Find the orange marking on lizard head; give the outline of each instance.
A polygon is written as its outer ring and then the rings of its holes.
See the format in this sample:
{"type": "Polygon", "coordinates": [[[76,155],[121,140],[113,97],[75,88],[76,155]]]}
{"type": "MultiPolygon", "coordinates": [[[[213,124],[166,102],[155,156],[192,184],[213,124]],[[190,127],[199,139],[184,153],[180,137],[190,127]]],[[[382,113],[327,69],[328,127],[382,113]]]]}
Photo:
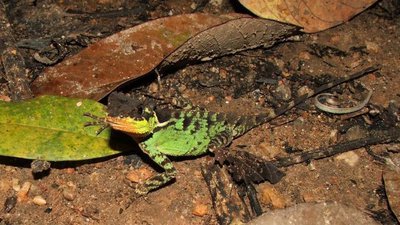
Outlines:
{"type": "Polygon", "coordinates": [[[158,123],[158,121],[157,117],[151,117],[148,119],[142,118],[136,119],[138,118],[124,117],[118,117],[107,116],[106,121],[113,129],[121,131],[130,135],[133,137],[147,136],[147,135],[151,134],[158,123]]]}

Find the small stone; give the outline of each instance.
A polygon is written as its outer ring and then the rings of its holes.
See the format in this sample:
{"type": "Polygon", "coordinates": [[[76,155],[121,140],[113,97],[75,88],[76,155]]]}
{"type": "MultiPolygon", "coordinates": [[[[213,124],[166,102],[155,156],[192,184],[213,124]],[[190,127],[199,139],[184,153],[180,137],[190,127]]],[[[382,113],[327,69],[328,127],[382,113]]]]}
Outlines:
{"type": "Polygon", "coordinates": [[[329,143],[332,144],[337,142],[339,138],[339,131],[336,129],[335,129],[331,131],[329,135],[329,143]]]}
{"type": "Polygon", "coordinates": [[[307,86],[303,86],[299,88],[297,92],[297,95],[300,96],[307,94],[311,92],[311,89],[307,86]]]}
{"type": "Polygon", "coordinates": [[[315,164],[311,161],[308,165],[308,169],[311,171],[315,171],[316,169],[315,164]]]}
{"type": "Polygon", "coordinates": [[[207,97],[206,103],[209,103],[215,101],[215,96],[211,96],[207,97]]]}
{"type": "Polygon", "coordinates": [[[265,183],[260,185],[260,189],[259,193],[261,194],[261,198],[260,199],[263,204],[267,205],[271,204],[273,208],[280,209],[285,208],[286,205],[284,197],[283,197],[272,185],[265,183]]]}
{"type": "Polygon", "coordinates": [[[374,42],[366,41],[365,40],[366,47],[368,51],[371,51],[375,53],[378,53],[380,48],[379,45],[374,42]]]}
{"type": "Polygon", "coordinates": [[[227,70],[223,69],[222,67],[219,71],[219,76],[220,74],[221,79],[226,79],[228,75],[228,74],[227,70]]]}
{"type": "Polygon", "coordinates": [[[138,183],[151,177],[153,173],[152,173],[151,169],[150,171],[147,167],[142,167],[136,170],[129,171],[126,176],[127,179],[133,182],[138,183]]]}
{"type": "Polygon", "coordinates": [[[278,100],[288,101],[290,100],[292,96],[290,88],[282,82],[281,82],[275,90],[274,95],[278,100]]]}
{"type": "Polygon", "coordinates": [[[211,72],[218,74],[219,72],[219,68],[215,67],[211,67],[210,69],[210,73],[211,72]]]}
{"type": "Polygon", "coordinates": [[[76,198],[76,194],[74,190],[71,188],[65,188],[63,191],[63,196],[66,200],[71,201],[72,201],[76,198]]]}
{"type": "Polygon", "coordinates": [[[207,205],[202,203],[196,203],[192,212],[193,215],[201,217],[207,214],[209,210],[207,205]]]}
{"type": "Polygon", "coordinates": [[[285,62],[281,59],[277,58],[274,58],[274,63],[275,61],[276,67],[277,65],[282,72],[284,69],[285,62]]]}
{"type": "Polygon", "coordinates": [[[155,82],[154,82],[150,84],[149,87],[149,92],[153,93],[157,93],[159,91],[159,87],[157,83],[155,82]]]}
{"type": "Polygon", "coordinates": [[[74,168],[68,168],[64,169],[65,173],[68,174],[72,174],[76,171],[75,170],[74,168]]]}
{"type": "Polygon", "coordinates": [[[35,196],[32,201],[33,201],[34,204],[41,206],[46,205],[47,203],[46,201],[42,196],[38,195],[39,196],[35,196]]]}
{"type": "Polygon", "coordinates": [[[225,96],[225,100],[228,102],[231,102],[233,99],[233,97],[231,96],[225,96]]]}
{"type": "Polygon", "coordinates": [[[281,75],[282,77],[287,78],[291,76],[292,74],[285,69],[283,71],[282,69],[281,75]]]}
{"type": "Polygon", "coordinates": [[[339,160],[343,161],[349,165],[351,167],[355,167],[358,162],[360,158],[354,151],[350,151],[341,154],[335,157],[336,160],[339,160]]]}
{"type": "Polygon", "coordinates": [[[311,58],[310,53],[307,52],[307,51],[303,51],[299,53],[299,58],[303,60],[309,60],[311,58]]]}
{"type": "Polygon", "coordinates": [[[179,92],[183,92],[187,90],[187,86],[183,84],[180,84],[179,88],[178,89],[179,92]]]}
{"type": "Polygon", "coordinates": [[[12,187],[14,191],[19,192],[21,188],[21,185],[19,183],[19,179],[15,178],[12,178],[12,187]]]}
{"type": "Polygon", "coordinates": [[[26,201],[28,198],[28,193],[30,189],[32,184],[28,181],[24,183],[21,188],[17,193],[17,198],[18,202],[26,201]]]}

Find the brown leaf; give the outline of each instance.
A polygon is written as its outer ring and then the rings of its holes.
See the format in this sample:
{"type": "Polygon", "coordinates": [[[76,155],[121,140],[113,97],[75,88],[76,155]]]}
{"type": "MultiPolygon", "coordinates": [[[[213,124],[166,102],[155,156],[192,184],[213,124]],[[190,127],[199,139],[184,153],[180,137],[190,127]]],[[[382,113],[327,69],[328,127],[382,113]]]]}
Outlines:
{"type": "Polygon", "coordinates": [[[243,17],[241,14],[231,14],[219,16],[203,14],[188,14],[154,20],[120,32],[104,39],[88,47],[76,55],[65,60],[56,66],[46,69],[40,77],[33,82],[32,89],[35,95],[51,94],[75,97],[90,98],[98,100],[100,99],[124,82],[135,79],[153,70],[164,58],[192,36],[206,29],[234,18],[243,17]]]}
{"type": "Polygon", "coordinates": [[[360,0],[356,1],[350,0],[339,0],[341,1],[333,0],[239,0],[241,4],[258,16],[265,18],[279,21],[296,25],[304,28],[304,31],[309,33],[321,31],[332,27],[347,21],[357,14],[361,12],[377,1],[375,0],[360,0]]]}
{"type": "Polygon", "coordinates": [[[194,61],[205,61],[228,54],[232,54],[240,51],[260,47],[268,48],[279,42],[283,41],[288,37],[292,36],[298,29],[296,27],[264,19],[250,18],[237,18],[229,21],[223,24],[213,27],[202,32],[190,39],[165,59],[160,66],[161,68],[171,66],[169,65],[183,64],[194,61]]]}

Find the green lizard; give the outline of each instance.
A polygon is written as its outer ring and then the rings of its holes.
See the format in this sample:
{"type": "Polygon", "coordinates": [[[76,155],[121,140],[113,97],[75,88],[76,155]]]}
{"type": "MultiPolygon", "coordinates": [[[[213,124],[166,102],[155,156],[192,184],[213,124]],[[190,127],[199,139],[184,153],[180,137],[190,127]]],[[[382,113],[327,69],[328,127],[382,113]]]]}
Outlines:
{"type": "Polygon", "coordinates": [[[349,76],[345,76],[333,82],[325,84],[309,93],[299,97],[278,109],[265,114],[254,116],[237,116],[225,113],[211,112],[205,109],[184,109],[168,112],[160,110],[154,110],[149,107],[145,107],[142,111],[142,115],[138,118],[114,116],[107,116],[104,121],[114,129],[121,131],[131,136],[138,144],[142,151],[146,153],[157,164],[164,169],[164,172],[157,174],[141,183],[135,185],[135,191],[139,194],[145,194],[165,184],[176,176],[177,171],[167,156],[196,156],[204,154],[208,151],[211,151],[228,146],[233,140],[250,130],[262,124],[266,123],[283,114],[308,98],[349,80],[356,79],[378,69],[374,67],[371,67],[349,76]]]}

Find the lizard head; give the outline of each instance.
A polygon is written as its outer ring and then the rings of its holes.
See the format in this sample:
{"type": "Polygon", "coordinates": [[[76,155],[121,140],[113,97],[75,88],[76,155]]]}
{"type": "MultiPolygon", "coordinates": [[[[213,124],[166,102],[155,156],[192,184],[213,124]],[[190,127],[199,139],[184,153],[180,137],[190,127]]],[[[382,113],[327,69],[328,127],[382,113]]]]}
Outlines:
{"type": "Polygon", "coordinates": [[[143,137],[151,134],[155,128],[159,125],[159,122],[156,113],[152,110],[148,108],[144,108],[142,111],[141,116],[137,117],[109,116],[106,117],[106,121],[113,129],[121,131],[128,134],[133,137],[143,137]]]}

